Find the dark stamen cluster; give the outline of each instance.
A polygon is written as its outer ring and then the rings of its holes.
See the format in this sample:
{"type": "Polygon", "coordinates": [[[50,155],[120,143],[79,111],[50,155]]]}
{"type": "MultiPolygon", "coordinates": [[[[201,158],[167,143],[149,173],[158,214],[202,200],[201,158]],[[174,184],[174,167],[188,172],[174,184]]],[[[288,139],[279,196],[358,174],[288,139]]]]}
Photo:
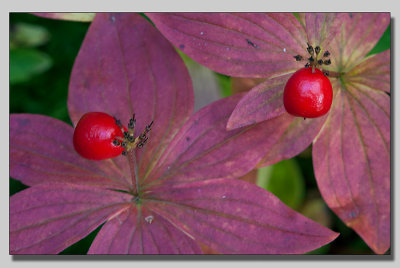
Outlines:
{"type": "Polygon", "coordinates": [[[304,58],[302,57],[303,56],[297,55],[293,57],[297,60],[295,61],[300,61],[304,58]]]}
{"type": "Polygon", "coordinates": [[[315,49],[315,54],[318,55],[319,54],[321,50],[319,46],[316,46],[315,49]]]}
{"type": "Polygon", "coordinates": [[[312,55],[314,54],[314,48],[310,45],[307,43],[307,47],[308,45],[307,50],[310,55],[312,55]]]}
{"type": "MultiPolygon", "coordinates": [[[[330,65],[331,61],[328,57],[330,56],[330,52],[326,50],[322,55],[322,58],[321,55],[321,51],[322,53],[320,46],[316,46],[315,48],[308,43],[307,44],[307,51],[310,55],[310,57],[305,59],[308,61],[305,65],[306,68],[311,67],[316,67],[324,65],[330,65]]],[[[295,55],[294,57],[296,61],[301,61],[304,59],[303,56],[299,55],[295,55]]],[[[324,74],[328,75],[328,72],[324,71],[324,74]]]]}
{"type": "Polygon", "coordinates": [[[115,119],[115,121],[116,125],[120,128],[123,134],[123,137],[116,137],[116,139],[112,142],[116,146],[120,146],[124,149],[122,153],[122,155],[127,155],[130,150],[136,148],[136,147],[141,148],[145,145],[148,139],[147,135],[150,131],[153,124],[153,120],[149,125],[146,126],[144,131],[138,136],[137,135],[136,139],[134,135],[136,122],[135,115],[134,113],[132,117],[129,121],[128,126],[128,131],[125,131],[120,121],[120,120],[115,119]]]}

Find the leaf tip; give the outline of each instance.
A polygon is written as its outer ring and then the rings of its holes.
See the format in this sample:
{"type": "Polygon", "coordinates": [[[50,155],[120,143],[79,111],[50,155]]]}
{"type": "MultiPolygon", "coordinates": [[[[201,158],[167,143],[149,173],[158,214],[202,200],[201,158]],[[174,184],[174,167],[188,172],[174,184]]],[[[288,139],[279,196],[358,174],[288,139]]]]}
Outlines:
{"type": "Polygon", "coordinates": [[[232,115],[228,120],[226,127],[227,132],[228,131],[232,131],[231,130],[235,129],[235,124],[232,119],[232,115]]]}
{"type": "Polygon", "coordinates": [[[338,236],[339,238],[340,233],[334,232],[332,230],[332,233],[329,238],[329,242],[330,242],[334,241],[338,236]]]}
{"type": "Polygon", "coordinates": [[[381,255],[383,255],[390,249],[386,247],[384,248],[373,248],[373,250],[376,254],[381,255]]]}
{"type": "Polygon", "coordinates": [[[253,119],[247,121],[241,120],[241,118],[236,115],[235,111],[234,111],[228,120],[226,128],[227,131],[229,131],[240,128],[258,123],[257,121],[253,119]]]}

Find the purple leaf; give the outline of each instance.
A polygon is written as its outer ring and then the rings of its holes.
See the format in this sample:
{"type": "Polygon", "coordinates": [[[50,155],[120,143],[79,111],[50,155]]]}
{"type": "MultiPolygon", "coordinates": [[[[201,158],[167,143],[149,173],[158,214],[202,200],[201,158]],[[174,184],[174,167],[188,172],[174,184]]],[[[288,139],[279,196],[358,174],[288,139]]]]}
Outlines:
{"type": "Polygon", "coordinates": [[[372,90],[367,87],[353,84],[344,89],[339,90],[328,119],[313,146],[313,160],[316,177],[321,194],[328,205],[349,227],[353,228],[376,253],[383,254],[390,246],[390,99],[385,92],[372,90]]]}
{"type": "Polygon", "coordinates": [[[345,73],[351,70],[363,60],[366,55],[375,45],[386,29],[390,22],[390,13],[348,13],[343,18],[341,22],[341,31],[337,34],[335,39],[330,43],[329,50],[331,53],[331,59],[332,63],[329,69],[332,70],[345,73]]]}
{"type": "Polygon", "coordinates": [[[390,49],[383,52],[371,56],[351,70],[350,72],[346,74],[346,80],[350,83],[354,84],[354,83],[369,87],[369,88],[377,90],[382,90],[390,93],[390,49]]]}
{"type": "Polygon", "coordinates": [[[111,215],[118,213],[126,207],[129,203],[130,195],[123,194],[88,186],[81,186],[70,184],[42,184],[25,190],[14,195],[10,199],[10,254],[55,254],[83,238],[95,229],[111,215]]]}
{"type": "Polygon", "coordinates": [[[27,114],[14,114],[10,116],[10,176],[30,186],[43,183],[58,182],[66,182],[78,184],[84,184],[103,187],[125,188],[130,186],[130,181],[129,168],[122,166],[116,166],[115,162],[111,160],[101,161],[89,161],[79,156],[74,149],[72,140],[73,132],[73,128],[69,125],[61,121],[46,116],[27,114]]]}
{"type": "Polygon", "coordinates": [[[35,13],[31,13],[31,14],[42,17],[46,18],[64,20],[75,21],[88,22],[92,21],[94,19],[95,15],[95,13],[63,13],[59,12],[55,13],[41,13],[33,12],[35,13]]]}
{"type": "Polygon", "coordinates": [[[326,49],[328,45],[335,36],[340,29],[343,19],[346,14],[342,13],[304,13],[305,28],[309,44],[313,46],[320,46],[322,50],[326,49]]]}
{"type": "Polygon", "coordinates": [[[300,254],[322,246],[336,238],[338,234],[306,218],[283,204],[277,197],[257,186],[239,180],[221,179],[215,179],[198,182],[155,188],[150,194],[157,196],[153,199],[149,198],[146,202],[149,209],[162,216],[177,227],[192,236],[198,241],[224,254],[300,254]]]}
{"type": "Polygon", "coordinates": [[[231,130],[240,127],[264,121],[278,116],[286,112],[283,103],[283,90],[290,75],[286,75],[275,78],[268,79],[252,89],[240,100],[229,119],[226,129],[231,130]]]}
{"type": "Polygon", "coordinates": [[[131,208],[110,220],[104,225],[94,240],[88,253],[91,254],[202,254],[201,250],[194,240],[179,230],[169,222],[157,214],[144,208],[145,207],[131,208]]]}
{"type": "Polygon", "coordinates": [[[190,57],[213,70],[230,76],[247,77],[257,77],[276,76],[293,72],[302,67],[303,64],[294,60],[293,56],[305,53],[306,45],[306,34],[303,27],[291,13],[169,13],[148,13],[147,15],[155,24],[160,31],[177,47],[190,57]]]}
{"type": "Polygon", "coordinates": [[[139,176],[148,173],[182,124],[187,120],[193,110],[193,90],[188,72],[176,51],[149,22],[139,15],[135,14],[98,14],[89,29],[74,65],[71,77],[68,102],[71,119],[75,124],[84,113],[91,111],[100,111],[108,113],[120,119],[123,124],[127,123],[132,114],[136,113],[136,135],[139,135],[150,122],[154,121],[149,140],[144,149],[137,152],[137,162],[140,167],[139,176]]]}
{"type": "Polygon", "coordinates": [[[258,165],[259,167],[268,166],[278,162],[282,160],[291,158],[297,155],[306,149],[312,142],[319,132],[326,119],[326,116],[313,119],[309,118],[305,120],[302,118],[292,116],[286,113],[286,114],[280,116],[280,120],[275,122],[277,126],[283,124],[287,125],[285,131],[274,145],[265,155],[258,165]]]}
{"type": "Polygon", "coordinates": [[[146,188],[165,180],[169,180],[172,183],[178,181],[183,183],[194,180],[203,180],[213,178],[235,178],[243,175],[252,170],[262,157],[273,145],[286,128],[285,122],[281,125],[277,124],[275,119],[230,131],[226,131],[226,123],[233,109],[242,96],[238,94],[228,98],[222,99],[207,106],[199,111],[185,124],[162,156],[154,171],[146,178],[142,182],[146,188]]]}

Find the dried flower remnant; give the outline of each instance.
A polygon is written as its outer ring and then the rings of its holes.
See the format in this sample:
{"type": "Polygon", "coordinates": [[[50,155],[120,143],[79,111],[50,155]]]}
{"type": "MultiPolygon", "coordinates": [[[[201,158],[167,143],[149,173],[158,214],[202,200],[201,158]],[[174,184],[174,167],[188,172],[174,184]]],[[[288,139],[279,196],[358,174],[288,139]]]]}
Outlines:
{"type": "MultiPolygon", "coordinates": [[[[330,65],[332,61],[328,58],[330,54],[328,50],[326,50],[321,56],[321,50],[320,46],[317,45],[315,48],[308,43],[307,44],[307,50],[310,55],[310,56],[307,60],[307,62],[304,67],[309,68],[307,67],[312,67],[313,69],[318,68],[320,68],[322,72],[327,72],[327,71],[323,69],[323,65],[330,65]]],[[[304,60],[303,56],[299,55],[295,55],[294,57],[296,61],[302,61],[304,60]]]]}

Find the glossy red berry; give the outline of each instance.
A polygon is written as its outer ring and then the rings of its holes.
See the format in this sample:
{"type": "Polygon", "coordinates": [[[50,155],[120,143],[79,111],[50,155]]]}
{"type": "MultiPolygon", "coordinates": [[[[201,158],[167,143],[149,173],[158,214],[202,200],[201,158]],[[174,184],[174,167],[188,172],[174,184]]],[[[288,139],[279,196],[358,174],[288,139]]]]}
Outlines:
{"type": "Polygon", "coordinates": [[[73,142],[75,149],[82,157],[93,160],[102,160],[115,157],[121,154],[123,150],[123,148],[112,143],[116,137],[124,137],[121,128],[116,123],[115,118],[103,112],[90,112],[83,115],[76,126],[73,137],[73,142]]]}
{"type": "Polygon", "coordinates": [[[319,117],[327,113],[330,109],[332,102],[333,95],[332,86],[328,77],[325,76],[320,70],[316,68],[309,67],[307,68],[303,68],[297,71],[290,77],[285,86],[283,95],[284,107],[289,114],[300,117],[311,118],[319,117]]]}

